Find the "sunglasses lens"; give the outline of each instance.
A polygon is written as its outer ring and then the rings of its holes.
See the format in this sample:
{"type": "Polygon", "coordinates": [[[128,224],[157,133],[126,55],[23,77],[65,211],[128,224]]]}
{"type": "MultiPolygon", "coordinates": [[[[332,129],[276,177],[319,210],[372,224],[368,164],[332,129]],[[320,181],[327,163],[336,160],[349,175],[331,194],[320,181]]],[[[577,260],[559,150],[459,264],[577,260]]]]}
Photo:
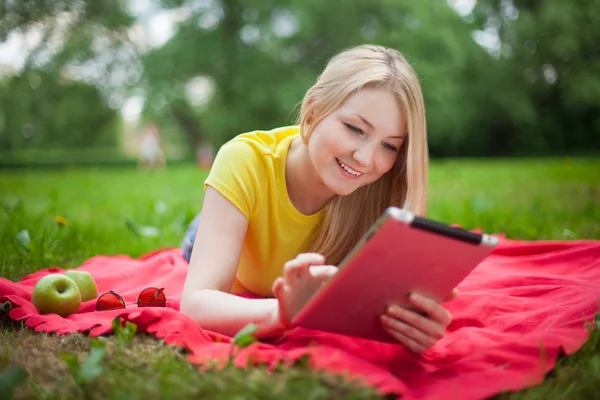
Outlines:
{"type": "Polygon", "coordinates": [[[147,288],[141,292],[138,298],[138,307],[166,307],[166,297],[164,294],[163,289],[151,288],[147,288]]]}
{"type": "Polygon", "coordinates": [[[120,296],[113,292],[105,293],[99,297],[96,303],[96,311],[112,310],[119,309],[124,309],[125,305],[124,301],[120,296]]]}

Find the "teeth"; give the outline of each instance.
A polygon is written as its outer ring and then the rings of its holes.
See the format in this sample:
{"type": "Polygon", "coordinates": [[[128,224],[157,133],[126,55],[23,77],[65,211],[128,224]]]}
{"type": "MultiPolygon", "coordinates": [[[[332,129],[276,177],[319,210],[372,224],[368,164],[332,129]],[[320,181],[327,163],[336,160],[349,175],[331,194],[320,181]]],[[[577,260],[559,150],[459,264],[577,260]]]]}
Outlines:
{"type": "Polygon", "coordinates": [[[338,160],[337,160],[340,166],[346,171],[352,175],[357,176],[363,175],[361,173],[354,170],[350,168],[350,167],[338,160]]]}

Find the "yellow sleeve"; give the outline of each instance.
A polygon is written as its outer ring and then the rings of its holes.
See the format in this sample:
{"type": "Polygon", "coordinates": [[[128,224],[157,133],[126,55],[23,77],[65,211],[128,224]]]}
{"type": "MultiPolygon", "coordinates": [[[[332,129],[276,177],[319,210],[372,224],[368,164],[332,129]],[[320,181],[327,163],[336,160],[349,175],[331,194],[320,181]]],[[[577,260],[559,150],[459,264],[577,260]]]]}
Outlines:
{"type": "Polygon", "coordinates": [[[258,150],[248,143],[243,141],[238,140],[225,143],[218,152],[216,156],[208,176],[204,183],[204,189],[209,185],[218,191],[240,210],[246,217],[249,221],[256,204],[259,185],[264,177],[264,165],[258,150]]]}

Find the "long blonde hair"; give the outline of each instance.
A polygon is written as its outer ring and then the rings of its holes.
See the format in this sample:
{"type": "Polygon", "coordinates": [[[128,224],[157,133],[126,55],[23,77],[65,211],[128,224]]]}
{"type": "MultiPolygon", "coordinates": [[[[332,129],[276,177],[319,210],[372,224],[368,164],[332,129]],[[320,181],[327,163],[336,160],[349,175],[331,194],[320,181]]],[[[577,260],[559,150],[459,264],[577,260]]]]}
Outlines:
{"type": "Polygon", "coordinates": [[[421,216],[425,215],[428,166],[428,152],[424,101],[417,76],[402,54],[396,50],[374,45],[361,45],[341,52],[332,58],[313,86],[307,92],[302,102],[299,119],[300,133],[306,144],[319,121],[338,108],[351,96],[364,87],[386,88],[396,96],[405,118],[408,136],[401,147],[395,165],[378,180],[357,190],[346,196],[336,196],[325,206],[322,226],[309,247],[309,251],[323,254],[328,264],[337,265],[360,239],[388,206],[398,206],[421,216]]]}

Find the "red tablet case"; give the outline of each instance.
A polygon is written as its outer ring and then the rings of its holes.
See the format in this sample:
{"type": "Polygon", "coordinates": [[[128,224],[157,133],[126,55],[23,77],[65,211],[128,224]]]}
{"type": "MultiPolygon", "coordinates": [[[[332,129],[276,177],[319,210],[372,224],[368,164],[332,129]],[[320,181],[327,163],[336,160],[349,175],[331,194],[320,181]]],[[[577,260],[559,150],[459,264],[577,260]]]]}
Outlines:
{"type": "Polygon", "coordinates": [[[386,342],[396,342],[383,328],[379,318],[386,306],[393,303],[407,306],[409,292],[415,291],[441,302],[495,247],[497,239],[488,235],[481,235],[426,219],[418,218],[404,210],[390,207],[340,266],[340,271],[308,301],[301,299],[305,304],[291,321],[297,326],[386,342]]]}

